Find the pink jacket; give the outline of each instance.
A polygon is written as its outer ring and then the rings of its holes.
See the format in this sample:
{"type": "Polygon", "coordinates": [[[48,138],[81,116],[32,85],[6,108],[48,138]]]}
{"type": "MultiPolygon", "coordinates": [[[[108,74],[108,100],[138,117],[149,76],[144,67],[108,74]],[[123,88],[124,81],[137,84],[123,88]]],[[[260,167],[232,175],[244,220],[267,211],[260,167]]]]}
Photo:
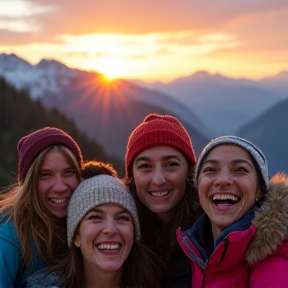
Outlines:
{"type": "Polygon", "coordinates": [[[260,288],[280,288],[288,287],[288,185],[282,182],[276,184],[272,184],[265,201],[254,218],[255,212],[251,211],[244,216],[241,220],[224,230],[214,244],[211,230],[210,221],[205,214],[198,219],[191,229],[185,231],[177,230],[177,239],[181,248],[191,260],[192,278],[191,288],[198,288],[202,287],[211,288],[241,287],[260,288]],[[207,251],[212,244],[213,249],[209,252],[207,251]]]}

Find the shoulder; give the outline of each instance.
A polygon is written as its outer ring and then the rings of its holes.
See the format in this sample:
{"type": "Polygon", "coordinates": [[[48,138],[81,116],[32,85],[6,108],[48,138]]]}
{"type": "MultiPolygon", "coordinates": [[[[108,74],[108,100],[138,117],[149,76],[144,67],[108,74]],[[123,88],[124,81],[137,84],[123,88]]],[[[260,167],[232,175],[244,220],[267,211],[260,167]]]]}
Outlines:
{"type": "Polygon", "coordinates": [[[59,284],[62,273],[58,271],[50,272],[45,268],[44,268],[32,274],[27,280],[27,288],[43,288],[47,287],[52,288],[60,288],[59,284]]]}
{"type": "Polygon", "coordinates": [[[252,288],[261,287],[261,288],[270,287],[280,288],[281,287],[288,287],[288,273],[283,273],[283,271],[288,271],[288,259],[286,255],[276,253],[259,262],[251,269],[250,282],[252,288]]]}
{"type": "Polygon", "coordinates": [[[4,215],[1,215],[0,220],[0,240],[1,244],[0,246],[1,248],[6,245],[12,245],[16,248],[20,249],[20,240],[15,227],[14,223],[12,219],[6,220],[8,219],[2,216],[4,215]]]}

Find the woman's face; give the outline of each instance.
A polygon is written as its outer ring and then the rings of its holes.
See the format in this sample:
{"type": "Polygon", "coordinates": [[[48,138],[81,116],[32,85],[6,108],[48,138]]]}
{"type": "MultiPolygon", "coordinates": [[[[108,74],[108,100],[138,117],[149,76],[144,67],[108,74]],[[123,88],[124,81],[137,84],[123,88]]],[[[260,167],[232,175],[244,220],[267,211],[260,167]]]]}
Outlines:
{"type": "Polygon", "coordinates": [[[129,212],[120,206],[113,204],[102,204],[90,210],[84,217],[79,225],[74,237],[74,242],[75,246],[80,247],[83,257],[84,271],[91,271],[94,275],[98,272],[102,273],[107,272],[121,272],[123,264],[129,255],[134,239],[134,230],[133,219],[129,212]]]}
{"type": "Polygon", "coordinates": [[[260,198],[261,194],[260,186],[258,184],[258,179],[257,172],[250,155],[243,149],[235,145],[221,145],[210,151],[203,163],[199,174],[198,183],[199,200],[201,205],[211,221],[214,239],[216,239],[222,230],[229,226],[238,220],[243,216],[254,206],[255,198],[260,198]]]}
{"type": "Polygon", "coordinates": [[[76,175],[76,171],[68,162],[63,152],[59,151],[57,147],[53,147],[52,149],[48,151],[44,157],[42,166],[40,172],[37,191],[40,203],[43,209],[58,218],[63,218],[67,216],[67,207],[71,196],[74,191],[78,185],[79,181],[76,175]]]}
{"type": "Polygon", "coordinates": [[[133,175],[138,196],[142,203],[150,210],[158,215],[163,226],[164,225],[169,222],[173,216],[175,207],[179,204],[184,197],[188,172],[188,164],[183,154],[177,150],[169,146],[155,146],[144,151],[138,154],[135,159],[133,165],[133,175]]]}

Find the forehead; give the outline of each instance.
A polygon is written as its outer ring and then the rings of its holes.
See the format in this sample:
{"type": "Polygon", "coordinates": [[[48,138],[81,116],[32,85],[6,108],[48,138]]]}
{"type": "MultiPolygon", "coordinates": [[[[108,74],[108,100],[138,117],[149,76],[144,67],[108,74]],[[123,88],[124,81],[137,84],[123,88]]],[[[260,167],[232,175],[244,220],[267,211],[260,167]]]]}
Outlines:
{"type": "Polygon", "coordinates": [[[105,204],[101,204],[96,206],[90,210],[91,212],[91,210],[104,211],[104,212],[109,211],[126,211],[126,209],[120,205],[115,203],[103,203],[105,204]]]}
{"type": "Polygon", "coordinates": [[[234,144],[225,144],[214,147],[208,154],[204,162],[209,159],[218,160],[229,160],[233,161],[237,159],[243,159],[247,160],[253,164],[254,164],[252,158],[248,152],[246,150],[239,146],[234,144]]]}
{"type": "Polygon", "coordinates": [[[161,158],[165,156],[172,156],[174,155],[178,157],[182,157],[185,158],[183,154],[178,150],[170,146],[164,145],[160,145],[158,146],[154,146],[147,149],[139,153],[136,157],[136,159],[139,158],[144,157],[148,158],[153,159],[161,158]]]}

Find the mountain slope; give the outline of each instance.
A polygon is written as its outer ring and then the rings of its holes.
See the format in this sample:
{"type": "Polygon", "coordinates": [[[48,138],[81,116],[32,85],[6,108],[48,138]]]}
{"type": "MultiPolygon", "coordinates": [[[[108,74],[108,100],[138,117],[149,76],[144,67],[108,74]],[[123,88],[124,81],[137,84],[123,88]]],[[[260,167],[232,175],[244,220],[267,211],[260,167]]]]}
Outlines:
{"type": "Polygon", "coordinates": [[[208,141],[206,137],[209,133],[207,128],[183,105],[172,99],[162,93],[141,88],[126,81],[120,80],[109,82],[101,74],[92,72],[82,71],[75,69],[71,69],[59,62],[52,60],[42,60],[38,65],[23,64],[23,60],[14,55],[0,54],[0,60],[1,66],[0,73],[8,82],[18,88],[26,89],[32,96],[48,107],[56,107],[63,113],[75,121],[75,123],[80,130],[85,132],[90,138],[98,141],[105,149],[108,153],[116,155],[124,159],[125,150],[129,135],[132,131],[144,118],[148,113],[171,114],[179,118],[187,129],[192,138],[196,153],[198,153],[208,141]]]}
{"type": "Polygon", "coordinates": [[[237,133],[240,136],[248,139],[255,143],[263,151],[267,158],[269,167],[270,174],[271,176],[278,171],[286,171],[288,174],[288,155],[287,151],[288,145],[288,100],[284,100],[267,111],[260,116],[258,118],[239,129],[237,133]]]}
{"type": "Polygon", "coordinates": [[[1,145],[0,154],[0,188],[17,179],[17,169],[18,161],[17,146],[19,139],[25,135],[38,129],[48,126],[53,126],[62,129],[74,138],[81,148],[84,160],[103,160],[112,163],[119,173],[124,171],[124,163],[119,159],[108,157],[100,145],[94,141],[88,139],[88,137],[77,129],[74,122],[68,119],[56,109],[48,110],[38,101],[33,101],[24,91],[18,91],[10,85],[8,85],[4,79],[0,76],[0,141],[1,145]]]}
{"type": "MultiPolygon", "coordinates": [[[[284,99],[288,99],[288,72],[283,72],[278,75],[257,81],[253,81],[245,79],[233,79],[225,77],[219,74],[212,75],[202,71],[189,76],[178,79],[167,84],[158,83],[146,84],[142,84],[143,87],[159,90],[182,103],[189,109],[193,111],[198,118],[217,136],[224,134],[233,134],[243,125],[251,121],[271,107],[284,99]]],[[[137,81],[139,86],[142,82],[137,81]]]]}

